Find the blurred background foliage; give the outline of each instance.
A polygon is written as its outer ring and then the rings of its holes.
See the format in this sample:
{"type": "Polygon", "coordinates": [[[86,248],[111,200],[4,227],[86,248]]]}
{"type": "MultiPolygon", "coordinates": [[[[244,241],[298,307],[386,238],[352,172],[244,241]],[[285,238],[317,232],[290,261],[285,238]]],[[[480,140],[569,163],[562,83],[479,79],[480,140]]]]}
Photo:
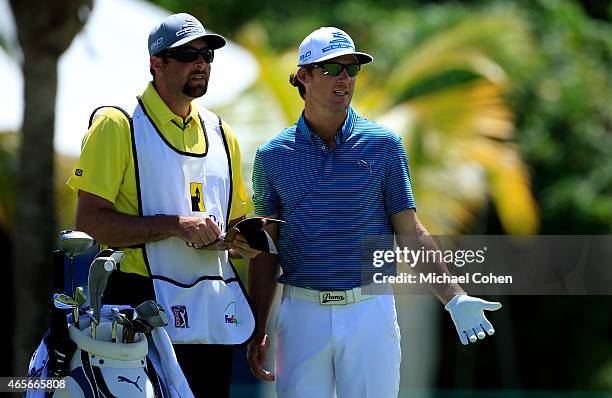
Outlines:
{"type": "MultiPolygon", "coordinates": [[[[320,26],[337,26],[349,32],[360,49],[374,54],[375,62],[365,68],[358,81],[353,105],[364,116],[393,128],[402,135],[408,154],[420,216],[432,233],[498,234],[503,233],[584,234],[610,234],[612,224],[612,6],[609,1],[530,0],[506,1],[424,1],[364,0],[303,2],[299,1],[215,2],[156,0],[171,11],[189,11],[203,20],[206,27],[230,37],[256,54],[261,70],[259,82],[235,102],[217,110],[239,131],[248,177],[253,148],[296,120],[303,102],[287,82],[288,74],[295,70],[297,46],[308,33],[320,26]]],[[[514,297],[503,297],[504,309],[495,315],[498,334],[490,343],[466,348],[457,345],[454,329],[443,326],[434,382],[439,395],[452,388],[451,396],[458,396],[455,389],[483,389],[504,389],[508,396],[521,396],[519,389],[575,391],[576,396],[590,396],[578,391],[612,389],[611,299],[607,297],[514,297]]],[[[483,396],[499,396],[490,391],[483,396]]]]}
{"type": "Polygon", "coordinates": [[[577,233],[609,233],[612,225],[612,140],[611,128],[612,4],[608,1],[539,0],[535,1],[372,1],[364,0],[307,2],[266,0],[253,3],[234,1],[215,2],[155,0],[170,11],[188,11],[202,19],[208,28],[226,35],[255,53],[261,65],[261,78],[255,87],[235,103],[218,111],[233,124],[246,125],[251,133],[245,140],[261,142],[298,118],[302,102],[287,81],[288,74],[295,69],[295,51],[302,38],[318,26],[338,26],[350,33],[360,48],[375,55],[375,62],[367,66],[358,83],[354,107],[365,116],[395,128],[403,136],[409,155],[417,199],[422,205],[424,219],[433,233],[466,232],[491,232],[564,234],[577,233]],[[268,109],[251,116],[244,109],[268,109]]]}
{"type": "MultiPolygon", "coordinates": [[[[376,60],[359,75],[354,103],[359,114],[395,129],[403,138],[409,157],[419,215],[432,233],[505,234],[610,234],[612,225],[612,2],[608,1],[536,0],[454,1],[361,0],[330,1],[262,0],[257,2],[181,0],[150,0],[173,12],[190,12],[202,20],[206,28],[222,34],[251,51],[259,63],[260,77],[255,84],[232,103],[215,109],[239,134],[248,185],[255,148],[296,120],[304,104],[287,78],[295,69],[298,46],[303,37],[319,26],[336,26],[348,31],[361,50],[371,53],[376,60]]],[[[440,388],[579,390],[612,390],[612,330],[610,297],[569,297],[503,297],[504,309],[495,315],[498,334],[492,341],[467,348],[458,345],[451,323],[444,323],[435,383],[440,388]]],[[[12,224],[16,134],[0,134],[0,224],[9,240],[12,224]]],[[[75,196],[63,185],[74,159],[57,156],[58,224],[65,229],[73,225],[75,196]]]]}

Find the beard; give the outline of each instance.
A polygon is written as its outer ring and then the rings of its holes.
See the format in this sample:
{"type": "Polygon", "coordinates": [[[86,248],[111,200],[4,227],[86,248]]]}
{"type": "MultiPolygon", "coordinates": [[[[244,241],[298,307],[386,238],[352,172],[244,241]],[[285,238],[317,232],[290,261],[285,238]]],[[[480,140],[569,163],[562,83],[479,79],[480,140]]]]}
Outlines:
{"type": "Polygon", "coordinates": [[[204,79],[201,84],[197,82],[199,81],[194,81],[190,79],[183,87],[182,93],[185,95],[192,98],[198,98],[204,95],[207,91],[208,83],[208,79],[204,79]]]}

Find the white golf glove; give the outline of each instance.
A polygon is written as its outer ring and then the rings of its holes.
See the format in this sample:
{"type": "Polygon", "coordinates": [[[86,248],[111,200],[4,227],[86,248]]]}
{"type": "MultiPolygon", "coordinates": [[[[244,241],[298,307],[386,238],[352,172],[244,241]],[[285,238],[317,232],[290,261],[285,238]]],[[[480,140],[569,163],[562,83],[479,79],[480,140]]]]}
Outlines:
{"type": "Polygon", "coordinates": [[[457,295],[446,304],[445,308],[450,314],[455,326],[460,339],[463,345],[467,345],[469,342],[474,343],[479,339],[484,339],[486,335],[485,332],[490,335],[494,335],[494,328],[484,315],[484,310],[494,311],[501,308],[502,304],[498,302],[490,302],[479,298],[473,297],[464,294],[462,295],[457,295]]]}

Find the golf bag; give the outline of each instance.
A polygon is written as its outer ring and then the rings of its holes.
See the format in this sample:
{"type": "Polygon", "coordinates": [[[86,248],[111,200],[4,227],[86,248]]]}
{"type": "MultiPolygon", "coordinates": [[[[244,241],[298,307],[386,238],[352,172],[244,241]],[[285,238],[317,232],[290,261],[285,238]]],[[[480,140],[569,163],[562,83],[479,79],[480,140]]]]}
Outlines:
{"type": "MultiPolygon", "coordinates": [[[[40,389],[28,389],[25,394],[25,398],[70,397],[132,397],[155,398],[194,397],[176,359],[171,342],[163,326],[167,324],[167,318],[163,309],[154,302],[146,302],[134,309],[126,305],[101,305],[101,299],[108,277],[122,259],[122,253],[106,249],[99,253],[89,267],[87,287],[88,297],[86,301],[81,288],[65,289],[74,291],[74,298],[66,294],[54,293],[51,309],[51,325],[31,359],[28,374],[29,378],[61,377],[62,387],[50,392],[40,389]]],[[[73,235],[66,237],[62,234],[63,249],[72,257],[85,249],[83,232],[76,237],[72,231],[67,231],[73,235]]],[[[54,252],[55,268],[61,256],[62,269],[65,255],[54,252]]],[[[70,279],[70,286],[77,286],[70,279]]]]}
{"type": "MultiPolygon", "coordinates": [[[[52,394],[43,390],[27,390],[25,398],[71,397],[194,397],[176,359],[169,337],[163,328],[155,328],[148,334],[136,333],[133,343],[111,342],[112,336],[111,308],[117,308],[122,311],[132,309],[127,306],[104,306],[101,311],[101,322],[96,328],[96,339],[91,337],[91,321],[87,314],[81,316],[80,321],[81,330],[76,328],[70,314],[67,318],[69,339],[76,347],[68,362],[67,371],[63,374],[53,376],[60,376],[65,383],[65,387],[57,390],[52,394]]],[[[50,366],[53,361],[49,355],[48,339],[50,335],[48,331],[31,359],[28,375],[31,378],[44,378],[52,376],[49,372],[50,366]]],[[[117,336],[123,335],[123,325],[117,325],[117,336]]]]}
{"type": "Polygon", "coordinates": [[[58,398],[69,397],[93,397],[102,394],[106,397],[165,397],[169,394],[164,394],[159,378],[153,366],[147,362],[148,344],[146,337],[141,333],[133,343],[127,344],[110,342],[111,324],[106,321],[97,326],[96,339],[91,337],[91,327],[87,327],[82,331],[70,324],[69,329],[70,339],[77,344],[77,348],[70,362],[69,375],[64,378],[67,387],[57,390],[54,396],[58,398]]]}

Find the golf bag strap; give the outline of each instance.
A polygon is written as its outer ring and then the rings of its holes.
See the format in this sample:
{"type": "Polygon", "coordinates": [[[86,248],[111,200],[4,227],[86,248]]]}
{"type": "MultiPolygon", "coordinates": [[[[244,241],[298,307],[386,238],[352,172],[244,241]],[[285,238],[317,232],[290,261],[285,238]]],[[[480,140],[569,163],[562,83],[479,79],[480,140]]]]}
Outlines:
{"type": "Polygon", "coordinates": [[[95,381],[98,388],[101,393],[107,398],[119,398],[117,397],[111,393],[102,374],[100,367],[94,366],[92,366],[95,381]]]}
{"type": "Polygon", "coordinates": [[[89,359],[89,353],[81,349],[81,359],[82,369],[85,377],[77,381],[83,391],[87,391],[85,389],[89,387],[93,393],[93,398],[99,398],[99,392],[97,384],[89,359]]]}
{"type": "Polygon", "coordinates": [[[146,359],[146,363],[145,372],[151,382],[153,386],[154,394],[154,398],[164,398],[164,397],[157,372],[156,372],[153,364],[147,355],[146,359]]]}

